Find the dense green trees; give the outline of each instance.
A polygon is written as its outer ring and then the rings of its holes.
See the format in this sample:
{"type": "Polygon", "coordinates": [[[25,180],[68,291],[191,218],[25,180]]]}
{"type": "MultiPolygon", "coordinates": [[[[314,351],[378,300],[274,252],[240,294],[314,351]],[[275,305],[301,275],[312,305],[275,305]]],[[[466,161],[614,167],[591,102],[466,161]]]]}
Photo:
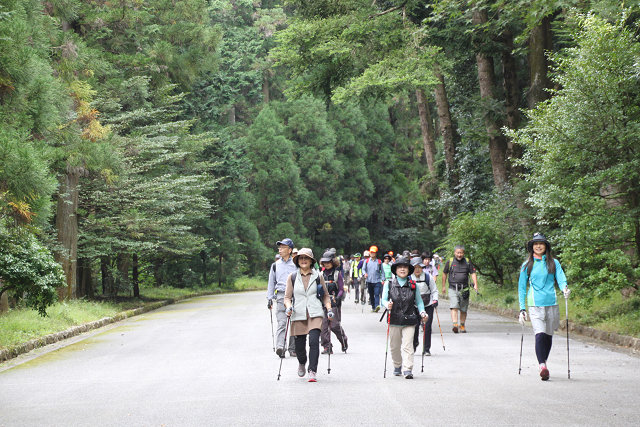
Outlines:
{"type": "Polygon", "coordinates": [[[19,278],[0,264],[0,281],[14,289],[42,290],[38,302],[26,302],[42,312],[60,279],[47,256],[55,253],[66,278],[60,297],[138,295],[140,284],[187,286],[229,283],[240,274],[263,274],[274,256],[273,243],[284,236],[318,251],[330,246],[352,254],[373,243],[385,250],[442,248],[445,253],[454,243],[464,243],[482,275],[504,287],[514,282],[525,242],[533,230],[543,230],[560,250],[570,278],[586,296],[603,295],[615,289],[638,288],[640,240],[638,188],[638,39],[633,35],[638,23],[638,9],[621,10],[613,0],[543,2],[486,0],[390,1],[353,0],[293,1],[214,0],[92,2],[87,1],[3,1],[0,10],[0,195],[3,239],[25,236],[23,245],[7,244],[3,260],[19,253],[27,271],[50,271],[43,281],[19,278]]]}

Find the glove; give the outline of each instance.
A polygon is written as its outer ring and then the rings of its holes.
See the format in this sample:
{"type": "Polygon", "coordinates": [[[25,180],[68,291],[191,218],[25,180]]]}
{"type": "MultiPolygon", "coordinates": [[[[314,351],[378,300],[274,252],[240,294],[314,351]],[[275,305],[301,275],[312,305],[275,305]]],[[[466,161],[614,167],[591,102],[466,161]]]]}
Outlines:
{"type": "Polygon", "coordinates": [[[286,309],[286,315],[290,317],[292,313],[292,307],[290,307],[286,309]]]}
{"type": "Polygon", "coordinates": [[[439,307],[438,306],[438,302],[439,301],[435,300],[432,302],[432,306],[435,308],[439,307]]]}
{"type": "Polygon", "coordinates": [[[571,290],[567,287],[563,290],[564,298],[567,299],[568,299],[571,292],[571,290]]]}
{"type": "Polygon", "coordinates": [[[528,316],[526,310],[521,310],[519,316],[519,322],[523,327],[526,321],[528,316]]]}
{"type": "Polygon", "coordinates": [[[334,315],[333,311],[332,310],[328,310],[327,315],[327,316],[329,319],[333,319],[334,315]]]}
{"type": "Polygon", "coordinates": [[[272,309],[273,305],[273,300],[271,299],[269,299],[267,304],[267,308],[270,310],[272,309]]]}

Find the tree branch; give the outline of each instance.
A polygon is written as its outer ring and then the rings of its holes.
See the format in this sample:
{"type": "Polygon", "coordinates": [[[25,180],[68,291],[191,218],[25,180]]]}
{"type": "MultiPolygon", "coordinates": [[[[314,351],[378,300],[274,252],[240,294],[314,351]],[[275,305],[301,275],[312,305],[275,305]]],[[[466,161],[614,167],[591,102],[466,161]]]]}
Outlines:
{"type": "Polygon", "coordinates": [[[371,19],[387,14],[399,9],[404,8],[406,1],[401,4],[397,6],[395,6],[391,8],[373,15],[370,15],[369,18],[371,19]]]}

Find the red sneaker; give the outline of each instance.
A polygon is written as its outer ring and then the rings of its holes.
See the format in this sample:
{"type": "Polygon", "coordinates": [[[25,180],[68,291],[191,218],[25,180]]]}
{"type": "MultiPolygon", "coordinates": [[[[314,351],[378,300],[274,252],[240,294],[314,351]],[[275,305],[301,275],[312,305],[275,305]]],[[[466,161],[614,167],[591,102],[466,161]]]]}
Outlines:
{"type": "Polygon", "coordinates": [[[548,380],[550,375],[549,372],[548,367],[547,369],[546,365],[542,364],[540,367],[540,376],[542,381],[546,381],[548,380]]]}

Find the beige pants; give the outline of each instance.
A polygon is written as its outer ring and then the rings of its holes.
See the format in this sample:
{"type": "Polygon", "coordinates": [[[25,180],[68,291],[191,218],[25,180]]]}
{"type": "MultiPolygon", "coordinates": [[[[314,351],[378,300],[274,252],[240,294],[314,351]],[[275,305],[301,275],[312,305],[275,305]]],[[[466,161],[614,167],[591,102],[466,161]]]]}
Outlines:
{"type": "Polygon", "coordinates": [[[393,364],[395,369],[402,366],[402,372],[408,371],[412,371],[414,354],[413,341],[415,329],[415,326],[396,326],[390,325],[390,346],[393,364]]]}

